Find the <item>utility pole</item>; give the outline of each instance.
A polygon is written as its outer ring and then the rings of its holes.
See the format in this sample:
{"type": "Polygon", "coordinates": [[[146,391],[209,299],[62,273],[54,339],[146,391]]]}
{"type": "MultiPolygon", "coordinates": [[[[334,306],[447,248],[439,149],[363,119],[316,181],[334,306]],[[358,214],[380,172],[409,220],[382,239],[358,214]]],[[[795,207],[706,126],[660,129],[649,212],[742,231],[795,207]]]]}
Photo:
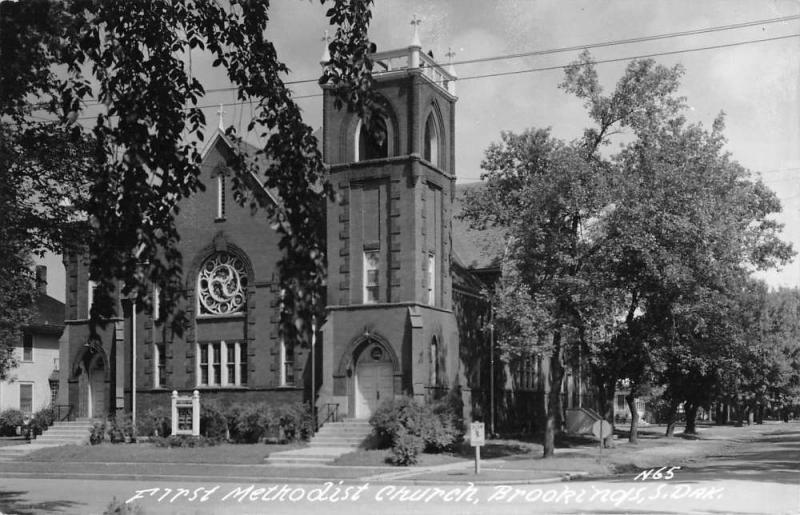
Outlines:
{"type": "Polygon", "coordinates": [[[490,322],[489,326],[490,330],[490,436],[494,436],[495,432],[495,399],[494,374],[495,370],[494,361],[494,319],[493,304],[490,300],[490,322]]]}
{"type": "Polygon", "coordinates": [[[312,432],[315,434],[317,430],[316,401],[316,362],[315,358],[316,336],[316,315],[313,311],[315,304],[312,300],[312,319],[311,328],[312,332],[311,337],[311,405],[312,417],[312,432]]]}

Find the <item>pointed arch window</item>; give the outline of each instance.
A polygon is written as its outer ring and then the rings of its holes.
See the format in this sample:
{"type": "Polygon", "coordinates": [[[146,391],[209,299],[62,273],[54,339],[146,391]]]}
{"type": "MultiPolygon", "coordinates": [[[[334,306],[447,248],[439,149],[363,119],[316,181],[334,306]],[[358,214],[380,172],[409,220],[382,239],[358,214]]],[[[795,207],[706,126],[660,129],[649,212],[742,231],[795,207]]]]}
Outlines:
{"type": "Polygon", "coordinates": [[[361,161],[373,159],[379,159],[388,157],[390,153],[390,139],[389,125],[383,117],[378,117],[374,119],[374,126],[372,131],[360,120],[355,133],[356,137],[355,146],[356,150],[355,161],[361,161]]]}
{"type": "Polygon", "coordinates": [[[431,357],[431,386],[437,386],[439,382],[440,375],[439,364],[439,354],[438,341],[436,336],[433,336],[431,343],[430,351],[431,357]]]}
{"type": "Polygon", "coordinates": [[[226,215],[226,178],[224,174],[220,172],[217,177],[217,219],[220,220],[224,219],[226,215]]]}
{"type": "Polygon", "coordinates": [[[424,134],[424,147],[423,158],[432,164],[437,167],[441,167],[439,159],[439,133],[436,121],[433,113],[431,113],[426,120],[424,134]]]}

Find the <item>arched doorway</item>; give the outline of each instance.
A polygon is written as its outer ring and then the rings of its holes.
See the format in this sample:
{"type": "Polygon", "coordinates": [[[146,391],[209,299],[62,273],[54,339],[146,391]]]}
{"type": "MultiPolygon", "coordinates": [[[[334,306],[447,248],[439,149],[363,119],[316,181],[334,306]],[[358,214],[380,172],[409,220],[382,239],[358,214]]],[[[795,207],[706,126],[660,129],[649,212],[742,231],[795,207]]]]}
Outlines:
{"type": "Polygon", "coordinates": [[[108,415],[108,391],[106,363],[102,351],[86,352],[80,363],[78,370],[78,417],[101,418],[108,415]]]}
{"type": "Polygon", "coordinates": [[[360,354],[357,360],[355,378],[355,418],[361,419],[370,417],[382,402],[394,397],[394,367],[389,353],[377,342],[371,342],[360,354]]]}
{"type": "Polygon", "coordinates": [[[104,417],[108,414],[107,401],[106,373],[104,360],[102,355],[96,354],[91,360],[88,368],[89,390],[89,399],[90,412],[88,416],[94,418],[104,417]]]}

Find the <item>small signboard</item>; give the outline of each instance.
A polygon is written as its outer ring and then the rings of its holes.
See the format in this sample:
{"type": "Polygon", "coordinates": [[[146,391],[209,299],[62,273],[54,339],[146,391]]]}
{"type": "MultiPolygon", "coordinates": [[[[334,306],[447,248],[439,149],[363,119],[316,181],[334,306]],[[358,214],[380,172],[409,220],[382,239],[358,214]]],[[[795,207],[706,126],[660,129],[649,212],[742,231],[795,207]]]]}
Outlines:
{"type": "Polygon", "coordinates": [[[186,435],[199,436],[199,418],[200,412],[199,397],[199,393],[196,389],[191,396],[179,396],[177,391],[173,391],[172,396],[172,434],[177,435],[186,435]]]}
{"type": "Polygon", "coordinates": [[[480,422],[474,422],[470,424],[470,445],[474,447],[477,446],[481,446],[485,445],[485,430],[484,423],[480,422]]]}

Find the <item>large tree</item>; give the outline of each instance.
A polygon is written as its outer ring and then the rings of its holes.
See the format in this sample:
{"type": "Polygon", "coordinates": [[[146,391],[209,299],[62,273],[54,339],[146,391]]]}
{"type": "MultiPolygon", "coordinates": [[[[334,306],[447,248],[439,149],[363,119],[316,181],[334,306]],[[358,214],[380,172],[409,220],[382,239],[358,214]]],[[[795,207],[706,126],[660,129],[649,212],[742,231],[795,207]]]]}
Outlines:
{"type": "MultiPolygon", "coordinates": [[[[238,99],[256,107],[248,127],[267,140],[254,159],[240,153],[229,163],[240,200],[265,209],[280,235],[284,255],[282,277],[287,293],[284,304],[297,320],[307,320],[324,282],[325,252],[318,228],[324,220],[324,199],[331,195],[317,141],[306,124],[286,82],[288,70],[269,39],[269,2],[228,0],[224,2],[150,0],[117,2],[82,0],[29,0],[0,3],[0,122],[3,138],[16,151],[0,153],[3,193],[4,221],[11,220],[21,235],[35,236],[32,240],[16,239],[28,251],[46,249],[62,251],[67,243],[90,256],[90,276],[101,283],[99,297],[110,297],[117,286],[141,306],[149,306],[148,285],[157,284],[165,294],[164,308],[175,307],[181,294],[181,263],[175,221],[178,202],[204,187],[200,182],[201,147],[208,132],[201,106],[205,89],[192,72],[186,58],[193,49],[208,52],[230,80],[238,99]],[[90,145],[89,159],[52,164],[44,153],[31,153],[27,161],[20,160],[37,132],[53,154],[71,144],[73,149],[90,145]],[[251,173],[281,197],[280,206],[257,206],[243,185],[251,173]],[[77,124],[89,101],[98,101],[103,109],[93,120],[77,124]],[[25,198],[37,201],[39,210],[25,217],[25,198]],[[67,180],[37,181],[41,169],[67,180]],[[72,222],[83,223],[75,238],[66,236],[72,222]]],[[[371,0],[332,0],[326,15],[336,30],[329,47],[331,58],[320,81],[333,89],[339,104],[368,117],[372,109],[370,43],[367,37],[371,0]]],[[[100,302],[94,316],[110,316],[114,302],[100,302]]],[[[241,141],[233,126],[226,131],[232,141],[241,141]]]]}
{"type": "Polygon", "coordinates": [[[500,142],[490,146],[483,161],[485,188],[473,190],[464,214],[476,226],[490,224],[503,227],[509,236],[509,247],[498,292],[498,324],[507,331],[499,337],[504,347],[517,353],[549,353],[550,378],[544,446],[544,457],[553,455],[553,437],[558,428],[565,350],[585,349],[601,395],[601,411],[607,415],[618,380],[629,379],[632,388],[629,405],[657,376],[668,383],[668,393],[678,402],[689,401],[698,407],[700,399],[689,398],[690,386],[711,378],[709,357],[724,341],[723,321],[715,319],[715,308],[725,305],[728,282],[746,266],[766,267],[786,259],[792,251],[776,237],[780,227],[768,218],[780,207],[773,195],[723,152],[722,121],[717,119],[711,133],[683,119],[684,99],[676,94],[682,69],[661,67],[651,60],[632,61],[612,93],[605,95],[590,57],[586,52],[567,71],[561,87],[583,100],[593,124],[581,137],[567,144],[552,138],[547,130],[529,130],[520,134],[502,133],[500,142]],[[619,154],[608,156],[603,147],[622,131],[626,142],[619,154]]]}

